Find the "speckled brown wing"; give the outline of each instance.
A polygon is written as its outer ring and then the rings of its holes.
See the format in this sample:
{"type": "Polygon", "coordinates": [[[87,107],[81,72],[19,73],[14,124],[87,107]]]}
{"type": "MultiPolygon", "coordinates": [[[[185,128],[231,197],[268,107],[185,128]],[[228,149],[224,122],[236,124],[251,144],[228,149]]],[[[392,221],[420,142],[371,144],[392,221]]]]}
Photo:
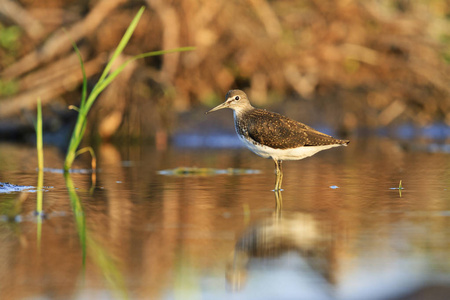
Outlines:
{"type": "Polygon", "coordinates": [[[321,146],[337,144],[347,145],[350,141],[346,140],[337,139],[323,133],[317,131],[311,128],[306,132],[307,136],[307,141],[304,146],[321,146]]]}
{"type": "Polygon", "coordinates": [[[246,124],[242,124],[247,130],[246,134],[257,143],[277,149],[282,149],[295,148],[303,146],[316,146],[336,144],[346,144],[347,141],[337,139],[317,131],[306,125],[288,118],[279,114],[260,109],[256,109],[247,113],[243,119],[246,124]]]}

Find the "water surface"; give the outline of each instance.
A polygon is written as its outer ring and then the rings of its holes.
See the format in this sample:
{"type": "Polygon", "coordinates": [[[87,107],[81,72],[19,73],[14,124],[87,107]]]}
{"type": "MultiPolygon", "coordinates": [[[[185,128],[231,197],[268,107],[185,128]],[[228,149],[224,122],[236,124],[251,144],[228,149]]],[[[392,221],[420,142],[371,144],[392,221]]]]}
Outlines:
{"type": "MultiPolygon", "coordinates": [[[[349,146],[325,151],[305,160],[284,162],[283,192],[279,196],[272,191],[275,181],[273,162],[256,156],[245,149],[221,149],[173,148],[159,152],[150,146],[134,146],[118,148],[105,144],[98,148],[99,168],[96,175],[73,173],[69,179],[54,171],[44,173],[43,220],[36,216],[36,190],[0,194],[0,299],[341,299],[389,299],[406,296],[427,285],[444,289],[449,285],[450,265],[450,158],[448,153],[425,151],[386,138],[382,139],[353,140],[349,146]],[[236,168],[260,171],[247,174],[233,173],[159,174],[160,170],[171,170],[179,167],[236,168]],[[282,208],[276,206],[277,196],[282,203],[282,208]],[[400,179],[404,188],[398,190],[400,179]]],[[[22,145],[0,144],[0,182],[37,187],[36,157],[34,148],[22,145]]],[[[53,148],[45,148],[45,165],[49,168],[60,168],[63,163],[62,154],[53,148]]],[[[90,168],[87,154],[76,161],[75,168],[83,169],[90,168]]]]}

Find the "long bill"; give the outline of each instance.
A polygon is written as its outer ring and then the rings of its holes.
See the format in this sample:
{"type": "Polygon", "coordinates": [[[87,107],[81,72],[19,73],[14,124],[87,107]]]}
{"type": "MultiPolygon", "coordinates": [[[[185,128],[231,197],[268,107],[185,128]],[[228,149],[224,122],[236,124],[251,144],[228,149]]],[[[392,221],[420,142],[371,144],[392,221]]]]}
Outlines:
{"type": "Polygon", "coordinates": [[[228,108],[229,106],[227,102],[225,102],[213,108],[205,113],[206,114],[219,110],[224,108],[228,108]]]}

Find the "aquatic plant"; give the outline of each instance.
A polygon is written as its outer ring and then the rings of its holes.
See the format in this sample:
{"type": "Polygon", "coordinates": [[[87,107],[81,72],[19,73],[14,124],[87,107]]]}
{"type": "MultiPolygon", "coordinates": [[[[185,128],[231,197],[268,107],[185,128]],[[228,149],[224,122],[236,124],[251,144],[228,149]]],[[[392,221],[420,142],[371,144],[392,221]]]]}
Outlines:
{"type": "Polygon", "coordinates": [[[36,144],[38,160],[38,180],[36,190],[37,195],[36,202],[37,231],[37,240],[38,248],[40,251],[40,245],[42,228],[43,208],[43,182],[44,176],[43,172],[44,168],[43,145],[43,134],[42,111],[42,107],[41,100],[39,97],[37,100],[37,114],[35,126],[36,134],[36,144]]]}
{"type": "Polygon", "coordinates": [[[143,6],[138,12],[131,22],[99,79],[88,96],[87,95],[87,79],[83,61],[81,54],[76,44],[73,42],[73,47],[77,54],[80,62],[83,79],[80,107],[70,106],[70,107],[78,112],[78,117],[71,137],[64,164],[64,171],[66,172],[70,169],[75,158],[80,154],[88,151],[92,154],[92,150],[88,148],[77,150],[85,133],[87,121],[87,116],[92,106],[99,95],[123,70],[130,62],[142,58],[167,54],[177,52],[190,51],[196,49],[193,47],[183,47],[174,49],[149,52],[137,55],[129,59],[112,71],[112,67],[116,59],[120,55],[130,39],[145,9],[143,6]]]}
{"type": "Polygon", "coordinates": [[[43,149],[43,139],[42,118],[42,107],[41,100],[39,97],[37,100],[37,117],[35,125],[36,135],[36,142],[38,161],[38,168],[39,170],[43,170],[44,166],[43,149]]]}

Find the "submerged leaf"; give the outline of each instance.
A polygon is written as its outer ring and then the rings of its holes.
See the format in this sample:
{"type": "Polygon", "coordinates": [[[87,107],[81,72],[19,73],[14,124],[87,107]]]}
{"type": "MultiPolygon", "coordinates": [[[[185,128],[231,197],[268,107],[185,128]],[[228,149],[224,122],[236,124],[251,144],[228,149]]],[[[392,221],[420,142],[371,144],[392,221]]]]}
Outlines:
{"type": "Polygon", "coordinates": [[[204,176],[209,175],[218,175],[225,174],[230,175],[253,174],[259,174],[260,172],[259,170],[247,169],[236,169],[232,168],[224,169],[204,168],[190,167],[178,167],[178,168],[166,170],[162,170],[157,172],[159,174],[169,176],[177,176],[200,175],[204,176]]]}

